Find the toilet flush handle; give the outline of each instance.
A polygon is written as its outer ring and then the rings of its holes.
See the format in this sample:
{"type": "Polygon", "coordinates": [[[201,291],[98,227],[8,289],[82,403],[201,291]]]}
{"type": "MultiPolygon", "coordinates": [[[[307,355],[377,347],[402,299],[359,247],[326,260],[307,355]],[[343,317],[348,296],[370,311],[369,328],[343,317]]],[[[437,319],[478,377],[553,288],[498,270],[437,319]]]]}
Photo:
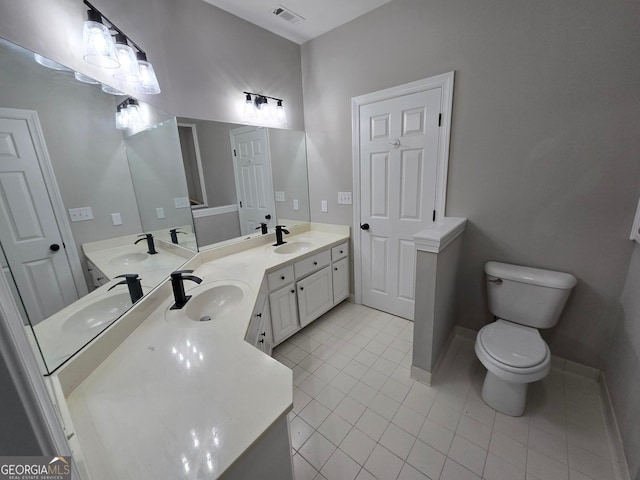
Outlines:
{"type": "Polygon", "coordinates": [[[502,283],[502,279],[500,278],[497,278],[493,279],[488,279],[488,281],[497,285],[501,285],[502,283]]]}

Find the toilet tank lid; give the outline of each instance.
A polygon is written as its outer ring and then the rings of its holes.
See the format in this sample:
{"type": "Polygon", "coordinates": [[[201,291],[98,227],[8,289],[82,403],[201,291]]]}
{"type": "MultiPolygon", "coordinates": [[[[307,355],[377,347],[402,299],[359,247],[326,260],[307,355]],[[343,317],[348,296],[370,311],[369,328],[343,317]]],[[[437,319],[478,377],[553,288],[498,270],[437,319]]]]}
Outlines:
{"type": "Polygon", "coordinates": [[[571,289],[576,285],[577,281],[573,275],[566,273],[535,268],[490,261],[485,264],[485,273],[491,276],[504,279],[541,286],[560,289],[571,289]]]}

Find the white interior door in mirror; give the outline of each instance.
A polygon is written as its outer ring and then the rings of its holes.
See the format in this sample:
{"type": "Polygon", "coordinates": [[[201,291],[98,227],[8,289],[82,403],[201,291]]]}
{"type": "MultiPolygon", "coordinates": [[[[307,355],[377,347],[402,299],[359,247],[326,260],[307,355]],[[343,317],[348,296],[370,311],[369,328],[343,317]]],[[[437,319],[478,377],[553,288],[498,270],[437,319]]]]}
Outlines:
{"type": "Polygon", "coordinates": [[[640,199],[639,199],[632,229],[630,237],[631,239],[636,241],[636,242],[640,243],[640,199]]]}
{"type": "Polygon", "coordinates": [[[35,324],[78,299],[70,267],[42,174],[32,135],[25,120],[3,117],[0,109],[0,240],[6,253],[7,259],[31,322],[35,324]]]}
{"type": "Polygon", "coordinates": [[[276,224],[271,163],[268,134],[266,128],[258,127],[240,127],[229,132],[232,145],[236,188],[238,200],[241,235],[253,234],[260,227],[260,223],[265,222],[272,229],[276,224]]]}
{"type": "Polygon", "coordinates": [[[431,223],[435,205],[437,181],[436,177],[439,142],[439,122],[441,87],[362,106],[360,110],[360,147],[361,223],[370,225],[361,235],[363,304],[409,319],[413,319],[414,308],[415,250],[412,235],[431,223]]]}

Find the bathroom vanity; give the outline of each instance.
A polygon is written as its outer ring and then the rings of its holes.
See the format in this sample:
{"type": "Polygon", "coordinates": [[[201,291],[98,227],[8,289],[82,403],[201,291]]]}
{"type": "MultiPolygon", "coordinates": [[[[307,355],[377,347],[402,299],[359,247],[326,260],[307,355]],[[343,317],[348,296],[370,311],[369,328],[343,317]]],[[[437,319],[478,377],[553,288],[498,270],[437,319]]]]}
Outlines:
{"type": "Polygon", "coordinates": [[[224,478],[293,478],[287,417],[292,407],[292,371],[269,356],[272,347],[305,326],[348,296],[348,249],[349,227],[312,224],[291,229],[285,244],[274,248],[272,234],[201,252],[182,266],[203,280],[201,284],[188,283],[185,290],[193,297],[182,310],[170,310],[173,300],[168,281],[149,294],[51,377],[51,384],[75,458],[84,476],[91,479],[224,478]]]}

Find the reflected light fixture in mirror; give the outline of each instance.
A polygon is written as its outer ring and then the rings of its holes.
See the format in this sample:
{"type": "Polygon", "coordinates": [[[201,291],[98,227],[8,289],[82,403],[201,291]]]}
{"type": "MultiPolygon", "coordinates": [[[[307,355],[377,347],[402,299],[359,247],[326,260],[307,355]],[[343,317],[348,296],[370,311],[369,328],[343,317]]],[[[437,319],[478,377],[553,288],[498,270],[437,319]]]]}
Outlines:
{"type": "MultiPolygon", "coordinates": [[[[133,89],[149,94],[157,94],[161,91],[152,65],[148,61],[145,52],[129,37],[112,22],[86,0],[82,2],[89,7],[87,14],[88,18],[83,27],[83,39],[85,52],[83,57],[88,63],[105,68],[118,69],[114,75],[117,80],[128,85],[133,89]],[[112,36],[111,31],[115,32],[115,40],[112,36]]],[[[112,93],[107,91],[103,88],[106,93],[112,93]]]]}
{"type": "Polygon", "coordinates": [[[142,128],[145,123],[142,117],[141,111],[137,100],[130,97],[117,106],[116,117],[116,128],[120,130],[125,130],[133,128],[142,128]]]}
{"type": "Polygon", "coordinates": [[[34,54],[34,58],[37,63],[48,68],[59,71],[71,71],[66,67],[50,59],[45,57],[38,54],[34,54]]]}

